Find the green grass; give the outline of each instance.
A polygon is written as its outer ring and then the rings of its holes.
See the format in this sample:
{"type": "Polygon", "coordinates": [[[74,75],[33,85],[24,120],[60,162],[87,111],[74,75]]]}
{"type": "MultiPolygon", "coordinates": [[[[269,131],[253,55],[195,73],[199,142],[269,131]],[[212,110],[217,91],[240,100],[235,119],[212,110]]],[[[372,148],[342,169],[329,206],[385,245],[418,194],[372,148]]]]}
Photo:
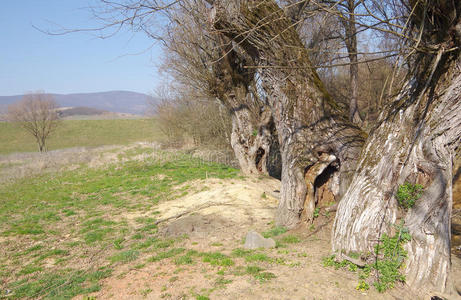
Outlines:
{"type": "Polygon", "coordinates": [[[266,238],[274,237],[284,233],[288,230],[287,229],[281,226],[275,226],[268,231],[262,233],[262,235],[266,238]]]}
{"type": "Polygon", "coordinates": [[[274,274],[270,272],[262,272],[254,275],[255,279],[259,280],[261,282],[265,282],[270,280],[274,278],[276,278],[275,274],[274,274]]]}
{"type": "Polygon", "coordinates": [[[203,257],[203,262],[206,262],[212,264],[210,265],[219,266],[231,266],[235,264],[235,262],[229,257],[219,252],[212,252],[208,253],[203,253],[199,254],[203,257]]]}
{"type": "Polygon", "coordinates": [[[174,257],[184,252],[186,250],[183,248],[175,248],[167,251],[161,252],[160,251],[157,255],[153,256],[146,261],[150,262],[154,262],[159,261],[165,259],[174,257]]]}
{"type": "MultiPolygon", "coordinates": [[[[169,159],[150,158],[143,161],[129,160],[134,155],[145,153],[143,149],[137,148],[123,156],[129,159],[122,164],[117,162],[99,169],[83,166],[77,170],[43,174],[38,176],[21,179],[0,186],[0,236],[6,237],[9,241],[0,243],[0,282],[6,282],[5,288],[12,290],[15,298],[67,299],[99,290],[99,279],[109,276],[108,270],[113,264],[128,263],[138,264],[141,259],[144,264],[170,258],[178,265],[192,265],[194,257],[200,255],[195,251],[189,251],[179,246],[171,248],[182,239],[165,239],[158,234],[157,230],[155,209],[158,202],[174,199],[185,191],[174,187],[193,180],[209,178],[234,178],[238,176],[238,170],[219,164],[202,162],[184,154],[176,153],[172,155],[158,151],[169,159]],[[123,214],[153,212],[150,216],[137,218],[134,225],[126,220],[123,214]],[[88,261],[98,261],[97,265],[88,266],[88,261]],[[147,254],[151,257],[147,261],[142,257],[147,254]]],[[[203,255],[202,259],[213,265],[229,266],[234,264],[231,258],[213,253],[203,255]]]]}
{"type": "MultiPolygon", "coordinates": [[[[153,119],[114,119],[112,120],[62,120],[55,133],[49,138],[48,145],[49,150],[61,149],[63,148],[87,146],[89,147],[107,145],[126,144],[138,141],[150,141],[159,140],[162,136],[153,119]]],[[[29,135],[26,131],[14,124],[5,122],[0,122],[0,135],[2,138],[0,145],[0,154],[6,154],[16,152],[29,152],[38,151],[36,143],[33,137],[29,135]]]]}
{"type": "Polygon", "coordinates": [[[189,255],[183,255],[185,256],[181,256],[175,259],[175,264],[180,265],[188,265],[193,263],[192,257],[189,255]]]}
{"type": "Polygon", "coordinates": [[[109,260],[113,263],[117,262],[121,262],[123,263],[133,261],[137,259],[139,255],[139,252],[134,250],[128,250],[126,251],[120,252],[110,257],[109,260]]]}
{"type": "Polygon", "coordinates": [[[269,262],[273,260],[270,257],[263,253],[256,253],[245,256],[245,260],[248,262],[256,262],[254,261],[269,262]]]}
{"type": "Polygon", "coordinates": [[[98,281],[111,275],[112,269],[102,268],[100,270],[89,272],[78,271],[69,269],[58,273],[51,272],[49,273],[43,273],[33,277],[34,280],[21,280],[14,282],[10,285],[14,292],[12,299],[35,298],[39,296],[43,296],[47,299],[69,299],[80,294],[86,294],[98,291],[100,288],[98,281]]]}
{"type": "Polygon", "coordinates": [[[246,274],[252,275],[253,277],[262,283],[270,280],[276,277],[273,273],[267,272],[263,272],[262,273],[263,269],[257,266],[247,266],[245,272],[246,270],[246,274]]]}
{"type": "Polygon", "coordinates": [[[291,244],[295,243],[299,243],[301,241],[299,237],[292,235],[288,235],[284,236],[281,240],[281,242],[291,244]]]}

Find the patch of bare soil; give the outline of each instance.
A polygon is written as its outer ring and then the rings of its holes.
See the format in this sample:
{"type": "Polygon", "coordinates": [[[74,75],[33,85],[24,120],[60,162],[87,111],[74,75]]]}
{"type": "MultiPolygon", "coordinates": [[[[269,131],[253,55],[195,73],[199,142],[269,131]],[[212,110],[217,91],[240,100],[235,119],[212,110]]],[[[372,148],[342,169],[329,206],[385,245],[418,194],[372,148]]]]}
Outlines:
{"type": "MultiPolygon", "coordinates": [[[[306,224],[297,229],[276,238],[281,239],[287,235],[299,237],[300,243],[287,243],[285,248],[263,250],[264,254],[274,259],[270,261],[249,262],[242,258],[232,256],[232,250],[243,246],[243,239],[249,230],[263,232],[272,229],[280,186],[278,180],[251,178],[246,180],[226,180],[210,179],[195,187],[196,193],[174,200],[159,204],[155,211],[160,212],[158,220],[161,232],[166,236],[178,236],[187,235],[181,247],[202,252],[218,252],[230,256],[236,263],[231,267],[214,266],[196,257],[191,264],[177,265],[173,259],[166,259],[155,262],[146,262],[146,256],[141,256],[134,264],[118,266],[111,277],[102,280],[102,290],[92,295],[99,299],[194,299],[199,295],[205,295],[212,299],[404,299],[419,299],[404,286],[398,286],[385,294],[380,294],[372,287],[367,291],[361,291],[356,289],[359,280],[357,274],[348,271],[322,266],[322,258],[330,254],[330,232],[334,216],[320,216],[314,225],[306,224]],[[276,276],[272,280],[262,281],[244,272],[248,265],[255,265],[276,276]],[[142,263],[146,265],[133,267],[142,263]]],[[[460,261],[454,258],[455,278],[461,278],[460,261]]]]}

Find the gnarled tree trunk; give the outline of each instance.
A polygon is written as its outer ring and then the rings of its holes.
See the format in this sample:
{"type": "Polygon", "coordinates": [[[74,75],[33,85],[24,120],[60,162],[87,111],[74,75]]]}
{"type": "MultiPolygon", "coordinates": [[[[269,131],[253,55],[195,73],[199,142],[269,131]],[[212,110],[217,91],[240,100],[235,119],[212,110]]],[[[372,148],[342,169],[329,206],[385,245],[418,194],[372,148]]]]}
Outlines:
{"type": "MultiPolygon", "coordinates": [[[[238,44],[254,61],[269,103],[278,133],[282,163],[282,176],[281,199],[277,210],[276,223],[291,228],[299,224],[305,201],[308,194],[308,187],[315,187],[313,182],[306,183],[306,179],[312,181],[316,178],[305,176],[311,168],[316,168],[318,164],[324,164],[321,158],[325,154],[334,156],[335,162],[339,167],[341,186],[338,193],[344,192],[354,171],[354,166],[364,140],[363,132],[347,120],[347,114],[340,109],[324,88],[322,83],[310,63],[307,52],[288,18],[273,0],[258,1],[252,0],[234,0],[230,1],[215,1],[212,16],[215,28],[238,44]]],[[[313,220],[313,210],[305,213],[307,220],[313,220]]],[[[311,203],[306,207],[312,207],[311,203]]]]}
{"type": "Polygon", "coordinates": [[[371,251],[382,234],[391,230],[391,226],[399,219],[403,219],[412,236],[411,242],[406,246],[408,253],[406,272],[408,285],[419,292],[425,289],[447,292],[451,290],[449,278],[450,264],[450,226],[452,203],[452,170],[455,151],[460,146],[461,124],[461,62],[458,56],[458,51],[444,54],[442,49],[438,56],[434,56],[426,72],[414,78],[396,100],[391,111],[383,117],[380,125],[370,137],[365,145],[357,172],[346,194],[340,202],[333,229],[332,246],[334,251],[371,251]],[[424,185],[424,193],[415,206],[406,212],[398,208],[394,195],[399,185],[405,182],[418,183],[424,185]]]}
{"type": "Polygon", "coordinates": [[[274,131],[274,122],[269,108],[265,102],[259,97],[255,87],[255,73],[242,68],[245,63],[252,58],[238,52],[239,51],[233,47],[232,42],[223,36],[219,36],[220,46],[222,56],[214,66],[213,71],[217,78],[212,91],[228,109],[232,118],[231,146],[238,161],[241,169],[244,174],[252,175],[257,174],[271,175],[278,178],[277,170],[281,169],[281,161],[273,158],[279,156],[279,149],[277,141],[277,136],[274,131]]]}
{"type": "Polygon", "coordinates": [[[372,134],[364,147],[357,172],[346,194],[340,202],[333,229],[332,246],[334,251],[371,251],[383,233],[391,231],[391,225],[399,219],[404,222],[412,237],[406,247],[408,254],[405,271],[408,285],[417,292],[432,290],[446,292],[452,292],[450,277],[450,249],[453,165],[456,153],[461,143],[461,59],[460,55],[461,37],[461,3],[457,1],[410,1],[411,7],[410,24],[419,28],[418,39],[414,49],[420,52],[413,56],[412,77],[391,106],[389,111],[382,114],[379,125],[372,134]],[[404,182],[417,183],[424,185],[424,192],[413,207],[406,210],[400,209],[394,196],[398,186],[404,182]]]}
{"type": "Polygon", "coordinates": [[[243,103],[237,108],[231,110],[232,123],[231,146],[238,161],[241,169],[244,174],[259,174],[270,175],[274,177],[280,177],[281,162],[277,158],[279,150],[277,138],[276,134],[273,130],[274,126],[272,116],[269,110],[264,111],[255,117],[243,103]]]}

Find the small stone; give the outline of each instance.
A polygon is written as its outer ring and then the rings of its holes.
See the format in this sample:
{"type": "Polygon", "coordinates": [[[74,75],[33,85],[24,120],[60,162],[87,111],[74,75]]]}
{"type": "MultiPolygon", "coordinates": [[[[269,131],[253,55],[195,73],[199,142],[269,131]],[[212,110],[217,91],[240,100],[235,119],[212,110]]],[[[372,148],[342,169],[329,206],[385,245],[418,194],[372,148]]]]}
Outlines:
{"type": "Polygon", "coordinates": [[[245,242],[244,247],[246,249],[268,248],[272,248],[276,245],[275,241],[271,238],[265,238],[260,234],[259,233],[254,231],[251,231],[247,233],[245,242]]]}

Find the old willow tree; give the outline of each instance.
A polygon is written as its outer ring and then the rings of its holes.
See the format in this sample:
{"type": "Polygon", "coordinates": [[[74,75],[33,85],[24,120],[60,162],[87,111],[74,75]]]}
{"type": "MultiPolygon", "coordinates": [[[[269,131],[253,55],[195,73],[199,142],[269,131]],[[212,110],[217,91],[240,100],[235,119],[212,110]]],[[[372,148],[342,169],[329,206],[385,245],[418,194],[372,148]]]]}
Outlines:
{"type": "Polygon", "coordinates": [[[334,225],[332,241],[333,251],[363,251],[372,250],[376,242],[384,232],[390,232],[392,224],[403,220],[412,237],[411,242],[407,245],[408,259],[406,265],[407,283],[415,289],[426,288],[450,292],[450,228],[452,204],[452,184],[454,155],[460,144],[461,124],[461,62],[460,57],[461,17],[461,2],[439,0],[437,1],[411,1],[406,4],[410,27],[404,33],[413,50],[408,57],[411,72],[408,81],[388,110],[381,114],[379,125],[369,137],[362,152],[358,169],[346,194],[340,202],[334,225]],[[397,187],[405,182],[418,183],[424,185],[424,192],[413,208],[406,210],[400,210],[394,197],[397,187]]]}
{"type": "Polygon", "coordinates": [[[277,129],[282,160],[282,176],[281,197],[277,212],[277,224],[292,228],[298,225],[302,218],[312,220],[315,207],[315,181],[328,168],[337,184],[331,186],[331,191],[336,197],[344,194],[352,176],[356,161],[364,140],[364,133],[349,121],[347,114],[336,103],[326,91],[315,70],[311,65],[307,52],[290,20],[274,1],[215,1],[212,16],[214,27],[221,34],[231,39],[251,57],[255,64],[246,68],[256,68],[266,94],[277,129]]]}
{"type": "Polygon", "coordinates": [[[272,115],[265,99],[256,86],[255,70],[242,68],[246,65],[253,64],[252,58],[233,45],[231,40],[221,35],[211,32],[207,22],[208,10],[204,1],[193,1],[183,0],[180,8],[170,13],[169,18],[174,21],[172,27],[164,38],[165,44],[168,49],[167,62],[164,66],[176,81],[192,88],[204,97],[215,98],[226,107],[232,118],[232,128],[230,142],[241,169],[246,174],[269,174],[276,177],[280,176],[281,163],[279,157],[279,147],[272,115]]]}

